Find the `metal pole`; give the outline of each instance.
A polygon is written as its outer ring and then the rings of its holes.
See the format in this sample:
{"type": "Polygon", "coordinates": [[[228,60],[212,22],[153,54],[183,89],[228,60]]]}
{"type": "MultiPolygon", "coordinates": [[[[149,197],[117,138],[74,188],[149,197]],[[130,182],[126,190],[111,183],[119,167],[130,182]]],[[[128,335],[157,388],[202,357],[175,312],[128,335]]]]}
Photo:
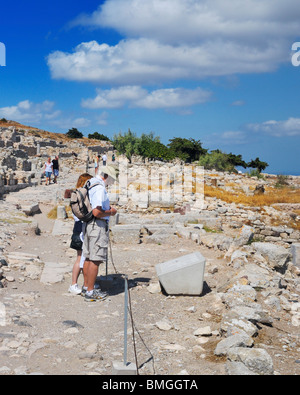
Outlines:
{"type": "Polygon", "coordinates": [[[125,276],[125,300],[124,319],[124,365],[127,366],[127,336],[128,312],[128,278],[129,277],[125,276]]]}
{"type": "MultiPolygon", "coordinates": [[[[108,279],[108,250],[109,248],[107,247],[106,262],[106,282],[108,279]]],[[[108,244],[110,244],[110,235],[109,224],[107,225],[108,227],[108,244]]]]}
{"type": "Polygon", "coordinates": [[[108,279],[108,252],[107,250],[106,261],[106,282],[108,279]]]}

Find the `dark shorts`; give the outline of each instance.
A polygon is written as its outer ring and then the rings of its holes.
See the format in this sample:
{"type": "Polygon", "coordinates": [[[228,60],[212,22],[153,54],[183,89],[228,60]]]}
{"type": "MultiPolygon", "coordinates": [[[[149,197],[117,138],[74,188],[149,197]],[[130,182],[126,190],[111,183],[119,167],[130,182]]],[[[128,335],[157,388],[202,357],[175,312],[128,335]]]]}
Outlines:
{"type": "Polygon", "coordinates": [[[81,240],[80,235],[82,233],[73,233],[71,240],[70,248],[75,249],[73,250],[81,251],[83,247],[83,244],[81,240]]]}
{"type": "Polygon", "coordinates": [[[75,249],[73,250],[81,251],[83,247],[83,244],[81,240],[80,235],[82,231],[82,222],[80,221],[76,221],[74,224],[73,232],[71,240],[70,248],[75,249]]]}

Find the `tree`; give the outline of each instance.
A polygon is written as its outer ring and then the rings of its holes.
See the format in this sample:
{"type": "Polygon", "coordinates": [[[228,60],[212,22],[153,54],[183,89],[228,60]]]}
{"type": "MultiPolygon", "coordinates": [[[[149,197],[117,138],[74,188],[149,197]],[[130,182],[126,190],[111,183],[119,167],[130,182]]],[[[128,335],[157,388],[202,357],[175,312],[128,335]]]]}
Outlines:
{"type": "Polygon", "coordinates": [[[252,161],[247,164],[247,167],[255,169],[257,169],[259,172],[260,173],[264,170],[270,165],[266,162],[261,161],[259,158],[254,159],[256,160],[250,160],[252,161]]]}
{"type": "Polygon", "coordinates": [[[229,155],[219,150],[215,150],[208,153],[205,155],[200,157],[199,164],[201,166],[202,166],[206,169],[210,170],[214,169],[218,171],[227,171],[231,172],[234,171],[234,166],[229,160],[229,155]]]}
{"type": "Polygon", "coordinates": [[[139,139],[138,150],[138,154],[142,156],[144,158],[155,159],[166,160],[170,160],[172,155],[170,155],[170,152],[168,148],[162,143],[161,142],[159,137],[155,137],[153,132],[148,133],[150,134],[142,134],[141,138],[139,139]]]}
{"type": "Polygon", "coordinates": [[[207,154],[207,150],[202,148],[202,144],[200,140],[197,141],[192,138],[188,139],[184,138],[174,138],[170,140],[168,146],[173,155],[189,163],[199,160],[200,156],[207,154]]]}
{"type": "Polygon", "coordinates": [[[236,167],[236,166],[240,166],[244,168],[245,170],[247,167],[247,163],[242,159],[242,155],[235,155],[231,153],[229,154],[227,154],[228,160],[229,163],[236,167]]]}
{"type": "Polygon", "coordinates": [[[102,134],[99,134],[98,132],[94,132],[96,133],[90,134],[88,136],[89,139],[94,139],[104,141],[110,141],[110,139],[106,136],[102,134]]]}
{"type": "Polygon", "coordinates": [[[78,128],[71,128],[73,129],[69,129],[69,130],[66,134],[67,137],[73,139],[79,139],[83,138],[83,134],[76,129],[78,128]]]}
{"type": "Polygon", "coordinates": [[[138,153],[139,142],[139,138],[129,129],[127,133],[124,134],[120,133],[117,135],[115,135],[113,140],[113,144],[116,150],[121,154],[127,155],[126,156],[130,163],[131,163],[132,154],[133,155],[138,153]]]}

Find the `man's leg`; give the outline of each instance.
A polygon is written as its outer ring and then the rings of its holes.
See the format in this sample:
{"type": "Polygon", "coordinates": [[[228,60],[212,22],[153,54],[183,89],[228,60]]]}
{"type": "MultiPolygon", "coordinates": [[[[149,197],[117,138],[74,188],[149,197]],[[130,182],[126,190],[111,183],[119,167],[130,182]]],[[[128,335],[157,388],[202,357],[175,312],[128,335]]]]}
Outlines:
{"type": "Polygon", "coordinates": [[[88,265],[87,272],[87,285],[88,289],[87,291],[89,292],[94,290],[95,283],[97,278],[99,267],[99,265],[103,262],[101,261],[90,261],[88,265]]]}
{"type": "Polygon", "coordinates": [[[85,294],[85,300],[89,302],[94,302],[98,300],[105,300],[107,296],[107,293],[103,292],[100,289],[96,290],[94,289],[96,280],[97,278],[99,266],[102,262],[103,261],[89,261],[88,267],[87,280],[87,284],[88,288],[85,294]]]}

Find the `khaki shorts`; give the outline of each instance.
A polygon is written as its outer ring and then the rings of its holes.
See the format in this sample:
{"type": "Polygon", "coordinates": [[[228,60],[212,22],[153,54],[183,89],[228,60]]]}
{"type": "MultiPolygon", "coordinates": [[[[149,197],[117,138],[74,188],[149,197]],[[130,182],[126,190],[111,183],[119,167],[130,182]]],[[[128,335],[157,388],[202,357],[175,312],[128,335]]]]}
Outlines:
{"type": "Polygon", "coordinates": [[[87,224],[84,232],[83,253],[84,256],[91,261],[106,261],[108,252],[109,234],[108,224],[102,220],[93,220],[87,224]]]}

